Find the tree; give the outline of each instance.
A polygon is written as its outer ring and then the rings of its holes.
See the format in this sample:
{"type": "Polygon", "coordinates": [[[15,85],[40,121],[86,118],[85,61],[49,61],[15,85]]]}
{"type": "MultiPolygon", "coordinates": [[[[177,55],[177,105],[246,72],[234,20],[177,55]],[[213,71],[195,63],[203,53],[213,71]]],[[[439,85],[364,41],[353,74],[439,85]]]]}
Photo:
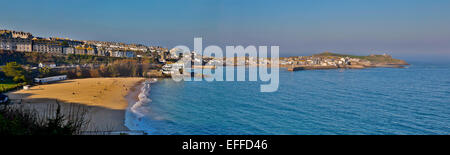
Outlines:
{"type": "Polygon", "coordinates": [[[4,71],[5,76],[13,78],[13,81],[18,82],[25,82],[27,81],[26,78],[27,73],[25,69],[19,64],[18,64],[15,62],[9,62],[9,63],[2,67],[3,73],[4,71]]]}
{"type": "Polygon", "coordinates": [[[91,66],[90,70],[89,68],[89,75],[90,73],[89,77],[101,77],[100,71],[99,70],[94,68],[94,66],[91,66]]]}
{"type": "Polygon", "coordinates": [[[7,75],[3,74],[5,73],[1,71],[1,68],[0,71],[0,82],[4,82],[4,80],[7,80],[3,78],[7,75]]]}
{"type": "Polygon", "coordinates": [[[109,74],[108,68],[105,64],[101,64],[99,68],[99,73],[100,71],[101,76],[106,77],[110,77],[110,72],[109,74]]]}
{"type": "Polygon", "coordinates": [[[61,44],[61,45],[67,47],[65,46],[69,46],[68,42],[67,41],[63,41],[61,44]]]}
{"type": "Polygon", "coordinates": [[[80,66],[77,66],[76,68],[76,72],[75,70],[77,78],[83,78],[82,75],[83,77],[82,71],[80,66]]]}
{"type": "Polygon", "coordinates": [[[46,67],[43,67],[39,69],[40,77],[45,77],[50,76],[51,71],[50,68],[46,67]]]}

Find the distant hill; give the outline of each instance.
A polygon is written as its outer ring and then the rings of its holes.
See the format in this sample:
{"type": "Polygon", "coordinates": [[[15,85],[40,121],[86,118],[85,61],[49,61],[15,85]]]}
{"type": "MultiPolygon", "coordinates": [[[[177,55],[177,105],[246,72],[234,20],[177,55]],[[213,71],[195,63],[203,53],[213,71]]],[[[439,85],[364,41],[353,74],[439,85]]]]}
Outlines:
{"type": "Polygon", "coordinates": [[[387,64],[404,65],[409,65],[406,61],[398,59],[392,58],[392,56],[390,55],[384,54],[386,55],[378,55],[360,56],[350,55],[342,54],[327,52],[323,52],[323,53],[312,55],[315,56],[328,56],[345,57],[354,58],[358,58],[362,60],[366,60],[369,61],[374,64],[387,64]]]}
{"type": "Polygon", "coordinates": [[[365,57],[366,56],[359,56],[351,55],[341,54],[328,52],[325,52],[321,53],[312,55],[315,56],[330,56],[345,57],[355,58],[359,58],[361,59],[365,57]]]}

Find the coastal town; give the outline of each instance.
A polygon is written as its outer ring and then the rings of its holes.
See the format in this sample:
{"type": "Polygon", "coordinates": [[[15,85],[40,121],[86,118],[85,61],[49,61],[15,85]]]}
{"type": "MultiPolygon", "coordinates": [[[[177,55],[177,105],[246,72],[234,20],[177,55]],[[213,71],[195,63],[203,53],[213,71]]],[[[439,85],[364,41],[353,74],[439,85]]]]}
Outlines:
{"type": "MultiPolygon", "coordinates": [[[[203,57],[202,55],[192,51],[190,55],[181,55],[179,49],[170,49],[159,46],[148,46],[140,44],[128,44],[115,42],[76,40],[67,38],[51,37],[47,38],[37,37],[28,32],[8,30],[0,30],[0,50],[6,50],[20,52],[29,52],[46,53],[54,55],[84,55],[123,58],[149,58],[157,60],[162,66],[160,71],[165,74],[173,73],[174,70],[178,70],[182,65],[175,62],[184,57],[191,58],[192,63],[200,63],[208,68],[214,68],[217,66],[224,66],[232,64],[239,66],[245,65],[249,66],[270,64],[270,58],[241,57],[225,58],[203,57]]],[[[408,63],[401,60],[394,59],[388,54],[379,55],[361,56],[341,55],[328,52],[323,53],[310,56],[303,56],[281,57],[279,63],[280,67],[286,68],[290,71],[313,69],[324,69],[347,68],[359,69],[371,67],[396,67],[400,68],[408,63]]],[[[40,62],[39,67],[49,67],[54,68],[60,65],[53,62],[40,62]]]]}
{"type": "MultiPolygon", "coordinates": [[[[373,54],[368,56],[361,56],[345,55],[328,52],[328,51],[310,56],[303,56],[281,57],[279,59],[278,66],[281,68],[285,68],[289,71],[309,70],[324,69],[335,69],[339,68],[352,69],[360,69],[377,67],[396,68],[402,68],[406,65],[410,65],[408,63],[402,60],[392,58],[392,56],[385,53],[380,55],[373,54]]],[[[193,52],[189,55],[185,55],[193,64],[202,64],[201,68],[213,69],[219,66],[248,66],[271,65],[271,58],[267,58],[249,57],[250,56],[225,58],[220,57],[206,57],[193,52]]],[[[163,73],[170,74],[183,67],[183,62],[174,63],[170,62],[162,67],[163,73]]],[[[178,53],[178,49],[171,49],[165,57],[171,60],[179,60],[184,56],[178,53]]],[[[194,68],[198,68],[201,66],[191,66],[194,68]]]]}
{"type": "MultiPolygon", "coordinates": [[[[272,58],[262,58],[246,56],[222,57],[207,57],[194,51],[184,52],[176,48],[170,49],[159,46],[150,46],[139,44],[130,44],[115,42],[84,40],[77,40],[66,38],[52,37],[46,38],[34,36],[28,32],[9,30],[0,30],[0,104],[4,103],[23,106],[28,106],[43,113],[48,111],[47,107],[56,103],[64,109],[71,108],[74,102],[90,111],[99,111],[88,114],[93,118],[84,130],[118,131],[127,133],[131,132],[123,125],[123,118],[129,103],[137,103],[140,99],[139,94],[144,82],[154,81],[158,78],[169,78],[175,73],[187,68],[198,69],[215,69],[219,67],[234,66],[256,67],[261,66],[271,66],[272,58]],[[120,96],[119,100],[110,96],[120,96]],[[105,128],[112,125],[113,129],[105,128]]],[[[409,64],[402,60],[392,58],[389,54],[362,56],[345,55],[328,52],[307,56],[280,57],[278,63],[279,67],[288,71],[315,70],[320,69],[359,69],[375,67],[391,67],[400,68],[409,64]]],[[[191,72],[191,76],[197,76],[197,73],[191,72]]],[[[201,72],[201,77],[205,77],[201,72]]]]}
{"type": "MultiPolygon", "coordinates": [[[[21,77],[19,81],[23,82],[28,81],[27,84],[57,81],[52,79],[71,79],[101,77],[130,77],[167,78],[176,72],[186,68],[185,63],[191,63],[190,68],[211,69],[215,69],[220,66],[267,66],[271,65],[271,58],[262,58],[246,56],[240,57],[207,57],[198,52],[192,51],[185,53],[181,49],[175,48],[170,49],[159,46],[150,46],[139,44],[129,44],[117,42],[98,41],[90,40],[77,40],[68,38],[52,37],[47,38],[35,36],[29,32],[10,30],[0,30],[0,58],[2,62],[0,66],[4,66],[8,63],[16,62],[27,71],[29,75],[21,77]]],[[[344,68],[345,69],[360,69],[378,67],[402,68],[409,63],[402,60],[392,58],[392,56],[386,53],[378,55],[373,54],[368,56],[359,56],[339,54],[326,51],[325,52],[308,56],[302,56],[280,57],[278,66],[289,71],[344,68]]],[[[6,91],[19,86],[14,84],[8,85],[4,84],[0,87],[1,91],[6,91]]],[[[2,77],[0,80],[4,81],[7,77],[2,77]]]]}
{"type": "MultiPolygon", "coordinates": [[[[367,137],[367,142],[351,139],[349,143],[316,139],[313,135],[450,135],[450,19],[450,0],[398,0],[394,1],[382,0],[365,1],[351,0],[289,0],[285,1],[269,0],[136,0],[132,1],[102,0],[87,1],[79,0],[5,0],[1,3],[0,36],[0,134],[3,150],[64,151],[108,150],[146,151],[150,154],[160,152],[193,153],[202,152],[257,153],[289,151],[300,152],[313,145],[326,150],[383,150],[398,148],[403,151],[425,147],[420,142],[428,143],[433,142],[416,140],[375,142],[367,137]],[[132,141],[132,137],[141,137],[144,142],[132,141]]],[[[434,149],[447,144],[436,142],[434,149]]]]}
{"type": "Polygon", "coordinates": [[[34,37],[31,33],[27,32],[8,30],[0,30],[0,50],[10,50],[20,52],[31,52],[48,53],[58,55],[66,55],[70,54],[87,55],[99,56],[116,57],[130,58],[139,57],[143,57],[150,56],[146,53],[167,53],[168,49],[157,46],[147,46],[139,44],[129,44],[114,42],[97,41],[79,40],[75,40],[67,38],[49,37],[50,38],[34,37]]]}

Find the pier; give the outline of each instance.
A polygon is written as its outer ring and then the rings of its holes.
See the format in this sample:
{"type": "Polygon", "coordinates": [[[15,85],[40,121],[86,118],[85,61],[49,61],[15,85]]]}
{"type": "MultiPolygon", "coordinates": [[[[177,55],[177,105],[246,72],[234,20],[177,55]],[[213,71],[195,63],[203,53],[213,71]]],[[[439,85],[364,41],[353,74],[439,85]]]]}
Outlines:
{"type": "Polygon", "coordinates": [[[339,67],[335,66],[291,66],[293,67],[288,67],[288,71],[293,71],[308,70],[313,70],[328,69],[336,69],[339,67]]]}

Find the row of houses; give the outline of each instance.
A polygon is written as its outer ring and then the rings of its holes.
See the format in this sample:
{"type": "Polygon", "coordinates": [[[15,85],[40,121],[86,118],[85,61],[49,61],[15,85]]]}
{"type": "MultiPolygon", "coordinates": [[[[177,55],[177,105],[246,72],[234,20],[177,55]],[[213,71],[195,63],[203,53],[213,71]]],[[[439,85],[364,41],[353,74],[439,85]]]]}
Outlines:
{"type": "Polygon", "coordinates": [[[43,53],[64,54],[73,54],[90,55],[103,56],[120,57],[124,57],[131,58],[136,57],[135,52],[131,51],[118,50],[112,49],[102,48],[98,48],[92,45],[86,47],[78,45],[74,47],[70,46],[65,46],[60,43],[56,41],[36,39],[9,38],[0,37],[0,50],[11,50],[21,52],[39,52],[43,53]]]}
{"type": "Polygon", "coordinates": [[[131,51],[118,50],[101,48],[94,47],[90,46],[86,47],[80,46],[76,46],[78,47],[63,47],[62,52],[62,54],[71,54],[90,55],[102,56],[119,57],[123,57],[132,58],[136,57],[136,56],[135,52],[131,51]]]}
{"type": "MultiPolygon", "coordinates": [[[[168,53],[168,49],[158,46],[147,46],[140,44],[128,44],[116,42],[92,41],[73,40],[68,38],[60,38],[54,37],[46,38],[34,37],[30,34],[32,33],[7,30],[0,30],[0,50],[9,50],[21,52],[37,52],[57,54],[69,54],[92,55],[101,56],[122,57],[126,57],[130,58],[135,57],[155,56],[155,52],[159,55],[168,53]]],[[[164,55],[162,59],[165,59],[164,55]]]]}
{"type": "Polygon", "coordinates": [[[32,45],[32,41],[28,39],[18,38],[6,38],[0,37],[0,49],[5,50],[12,50],[24,52],[30,52],[33,50],[32,45]]]}
{"type": "Polygon", "coordinates": [[[120,57],[124,57],[131,58],[136,57],[136,53],[134,51],[117,48],[105,47],[97,47],[96,45],[86,44],[85,42],[81,41],[67,39],[55,38],[33,38],[30,33],[20,32],[5,30],[0,30],[0,50],[11,50],[21,52],[36,52],[58,54],[73,54],[88,55],[103,56],[120,57]]]}
{"type": "Polygon", "coordinates": [[[14,38],[29,39],[33,38],[32,34],[28,32],[15,31],[7,30],[0,30],[0,35],[1,37],[10,38],[14,38]]]}

